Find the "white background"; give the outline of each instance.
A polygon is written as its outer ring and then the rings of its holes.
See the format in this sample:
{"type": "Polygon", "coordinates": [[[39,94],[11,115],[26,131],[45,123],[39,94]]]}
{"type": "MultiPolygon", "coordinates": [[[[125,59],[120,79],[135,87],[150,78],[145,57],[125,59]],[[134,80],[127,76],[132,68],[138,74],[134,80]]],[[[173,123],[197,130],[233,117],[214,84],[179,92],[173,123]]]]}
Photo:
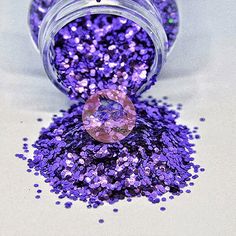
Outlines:
{"type": "Polygon", "coordinates": [[[184,103],[184,110],[179,122],[192,126],[199,125],[202,138],[197,144],[196,161],[207,169],[196,182],[191,194],[184,194],[180,197],[163,205],[167,207],[167,212],[160,212],[158,205],[153,205],[144,198],[134,200],[131,204],[124,201],[115,205],[119,210],[118,215],[112,212],[113,206],[107,205],[94,210],[88,210],[84,203],[76,202],[71,210],[67,210],[60,206],[55,206],[56,197],[50,193],[48,185],[44,183],[42,178],[26,173],[26,163],[15,158],[14,154],[20,151],[22,137],[29,136],[32,143],[37,138],[40,127],[48,125],[52,115],[60,109],[69,107],[69,100],[52,85],[45,75],[40,58],[31,43],[26,22],[27,11],[29,0],[0,0],[0,153],[0,236],[7,236],[13,235],[26,236],[42,235],[51,236],[58,235],[81,236],[114,236],[118,235],[127,236],[190,236],[229,236],[236,235],[235,217],[236,205],[236,176],[235,129],[236,113],[235,109],[236,97],[236,23],[236,0],[178,0],[181,13],[181,32],[175,48],[170,56],[162,73],[159,83],[147,93],[159,98],[165,95],[169,97],[172,103],[184,103]],[[32,185],[37,182],[43,191],[42,200],[34,200],[35,190],[32,185]],[[44,117],[43,124],[35,122],[38,117],[44,117]],[[97,223],[99,218],[104,218],[105,222],[102,226],[97,223]],[[206,123],[199,123],[200,116],[206,117],[206,123]]]}

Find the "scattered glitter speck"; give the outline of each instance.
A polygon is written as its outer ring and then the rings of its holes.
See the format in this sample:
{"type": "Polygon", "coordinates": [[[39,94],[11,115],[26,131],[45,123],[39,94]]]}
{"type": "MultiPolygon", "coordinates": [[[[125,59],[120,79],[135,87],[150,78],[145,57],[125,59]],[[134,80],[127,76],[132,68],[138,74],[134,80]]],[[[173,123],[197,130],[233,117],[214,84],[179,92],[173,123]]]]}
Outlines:
{"type": "Polygon", "coordinates": [[[165,211],[167,209],[164,207],[160,207],[161,212],[162,211],[165,211]]]}
{"type": "Polygon", "coordinates": [[[99,219],[99,221],[97,221],[101,224],[102,224],[104,223],[104,219],[99,219]]]}
{"type": "Polygon", "coordinates": [[[203,122],[207,119],[204,118],[200,118],[200,121],[203,122]]]}
{"type": "Polygon", "coordinates": [[[167,199],[164,197],[160,199],[163,201],[164,203],[167,199]]]}
{"type": "Polygon", "coordinates": [[[67,202],[64,204],[65,208],[67,208],[68,209],[72,207],[72,202],[67,202]]]}

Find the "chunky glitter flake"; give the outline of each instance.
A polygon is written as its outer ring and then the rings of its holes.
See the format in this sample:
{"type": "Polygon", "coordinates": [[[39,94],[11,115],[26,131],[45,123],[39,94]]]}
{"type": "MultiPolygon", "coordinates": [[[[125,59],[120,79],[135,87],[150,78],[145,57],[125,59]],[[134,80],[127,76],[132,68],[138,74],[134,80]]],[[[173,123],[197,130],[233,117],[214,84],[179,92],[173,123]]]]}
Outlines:
{"type": "Polygon", "coordinates": [[[104,223],[104,219],[99,219],[99,221],[97,221],[101,224],[102,224],[104,223]]]}
{"type": "MultiPolygon", "coordinates": [[[[111,204],[124,199],[131,201],[133,197],[140,197],[144,196],[153,203],[165,202],[168,199],[162,195],[172,196],[170,199],[183,193],[188,186],[192,184],[191,180],[198,178],[197,174],[199,169],[204,169],[194,163],[194,145],[189,137],[193,133],[188,127],[177,123],[179,113],[171,109],[169,104],[156,101],[155,99],[150,98],[145,100],[138,100],[134,103],[137,116],[136,125],[132,132],[122,141],[110,144],[105,143],[101,143],[93,139],[86,131],[82,122],[83,103],[79,102],[75,104],[67,111],[63,111],[62,116],[53,117],[53,121],[48,128],[43,128],[38,139],[33,146],[35,148],[33,158],[28,158],[28,164],[29,168],[38,172],[45,178],[45,182],[51,185],[51,191],[57,194],[59,199],[67,198],[73,201],[80,200],[87,203],[88,208],[93,207],[95,208],[107,202],[111,204]]],[[[66,202],[65,207],[70,208],[73,202],[66,202]]]]}
{"type": "Polygon", "coordinates": [[[112,90],[109,89],[100,91],[93,95],[89,98],[84,106],[82,117],[84,126],[87,131],[94,139],[104,143],[113,143],[122,140],[130,134],[133,129],[135,125],[136,119],[136,115],[135,108],[131,100],[123,93],[117,90],[112,90]]]}
{"type": "Polygon", "coordinates": [[[116,208],[114,208],[113,211],[115,213],[117,213],[119,210],[116,208]]]}

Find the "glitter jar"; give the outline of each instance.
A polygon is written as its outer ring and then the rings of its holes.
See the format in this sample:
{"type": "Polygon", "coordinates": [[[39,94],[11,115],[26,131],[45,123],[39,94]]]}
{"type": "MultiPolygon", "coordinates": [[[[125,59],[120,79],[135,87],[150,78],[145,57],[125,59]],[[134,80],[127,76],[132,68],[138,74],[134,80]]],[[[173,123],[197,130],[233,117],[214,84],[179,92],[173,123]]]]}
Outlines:
{"type": "MultiPolygon", "coordinates": [[[[138,96],[156,82],[157,75],[159,74],[166,60],[167,55],[175,40],[178,32],[178,26],[179,22],[178,11],[175,1],[173,0],[166,1],[162,0],[33,0],[31,6],[29,16],[29,21],[32,37],[38,48],[42,57],[45,70],[51,81],[63,92],[70,96],[71,100],[81,98],[86,99],[96,91],[94,89],[85,94],[83,90],[77,94],[71,91],[72,86],[64,83],[58,77],[58,72],[54,64],[55,51],[53,49],[55,42],[55,38],[58,33],[63,27],[77,19],[89,15],[110,14],[108,15],[120,16],[132,21],[142,28],[149,35],[154,47],[155,55],[147,75],[145,79],[136,86],[130,86],[125,92],[131,96],[138,96]]],[[[122,86],[112,88],[122,90],[122,86]]]]}

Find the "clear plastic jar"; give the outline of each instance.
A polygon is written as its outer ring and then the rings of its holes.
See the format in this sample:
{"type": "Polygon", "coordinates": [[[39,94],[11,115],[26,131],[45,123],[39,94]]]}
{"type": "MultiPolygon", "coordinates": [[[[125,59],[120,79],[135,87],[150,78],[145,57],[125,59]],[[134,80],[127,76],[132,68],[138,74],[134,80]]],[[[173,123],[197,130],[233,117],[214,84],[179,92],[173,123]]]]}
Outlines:
{"type": "MultiPolygon", "coordinates": [[[[155,50],[155,56],[146,80],[136,88],[131,91],[125,91],[129,94],[137,96],[154,84],[157,76],[160,72],[166,60],[167,54],[174,43],[178,32],[178,26],[179,22],[178,11],[175,1],[173,0],[166,1],[162,0],[33,0],[31,6],[29,16],[29,21],[32,37],[38,48],[42,57],[45,70],[48,76],[57,87],[72,98],[78,99],[80,95],[76,96],[75,94],[70,93],[70,89],[58,79],[58,74],[55,68],[53,60],[55,52],[53,52],[54,39],[58,32],[65,26],[74,20],[89,15],[107,14],[124,17],[134,22],[147,32],[153,43],[155,50]]],[[[87,95],[82,94],[82,98],[86,99],[87,95]]]]}

